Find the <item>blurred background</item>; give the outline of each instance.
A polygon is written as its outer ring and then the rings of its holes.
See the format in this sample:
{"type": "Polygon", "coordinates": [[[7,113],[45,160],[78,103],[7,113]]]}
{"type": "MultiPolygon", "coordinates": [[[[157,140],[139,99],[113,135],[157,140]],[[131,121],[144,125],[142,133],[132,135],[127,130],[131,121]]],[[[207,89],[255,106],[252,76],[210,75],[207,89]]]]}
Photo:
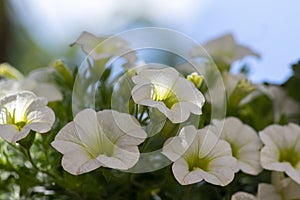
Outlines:
{"type": "Polygon", "coordinates": [[[246,63],[250,66],[249,78],[255,83],[266,82],[279,84],[285,82],[292,73],[291,65],[300,59],[300,33],[299,14],[300,1],[294,0],[279,1],[267,0],[263,1],[257,0],[246,0],[242,1],[230,0],[174,0],[170,1],[164,0],[105,0],[93,1],[71,0],[9,0],[0,0],[0,62],[7,62],[27,73],[32,69],[39,67],[45,67],[58,58],[66,59],[71,64],[80,64],[77,48],[68,46],[75,41],[82,31],[88,31],[96,35],[113,34],[133,28],[151,26],[170,28],[185,34],[202,44],[209,40],[231,32],[235,37],[237,42],[250,47],[261,55],[261,59],[247,58],[234,64],[233,71],[238,71],[240,66],[246,63]]]}

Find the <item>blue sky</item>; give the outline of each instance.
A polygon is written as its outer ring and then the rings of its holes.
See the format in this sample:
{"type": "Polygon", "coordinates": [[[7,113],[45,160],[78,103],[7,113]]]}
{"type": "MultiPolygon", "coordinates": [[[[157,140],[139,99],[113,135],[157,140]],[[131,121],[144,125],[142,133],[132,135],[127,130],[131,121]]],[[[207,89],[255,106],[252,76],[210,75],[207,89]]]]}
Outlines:
{"type": "MultiPolygon", "coordinates": [[[[134,21],[141,19],[151,20],[155,26],[171,28],[181,32],[193,38],[202,44],[208,40],[229,32],[233,33],[238,42],[248,46],[261,54],[262,58],[259,60],[249,58],[244,61],[250,63],[251,68],[250,79],[254,82],[260,82],[265,81],[275,83],[283,83],[291,74],[290,65],[300,59],[300,29],[299,14],[300,1],[296,0],[277,1],[275,0],[245,0],[241,1],[233,0],[175,0],[171,1],[165,0],[126,0],[122,1],[116,0],[89,1],[73,0],[23,0],[25,1],[12,0],[15,6],[16,11],[24,24],[29,27],[35,39],[43,45],[51,47],[55,49],[62,48],[68,48],[68,45],[74,41],[80,33],[84,30],[97,34],[109,34],[116,33],[125,29],[134,21]]],[[[234,71],[238,70],[234,67],[234,71]]]]}

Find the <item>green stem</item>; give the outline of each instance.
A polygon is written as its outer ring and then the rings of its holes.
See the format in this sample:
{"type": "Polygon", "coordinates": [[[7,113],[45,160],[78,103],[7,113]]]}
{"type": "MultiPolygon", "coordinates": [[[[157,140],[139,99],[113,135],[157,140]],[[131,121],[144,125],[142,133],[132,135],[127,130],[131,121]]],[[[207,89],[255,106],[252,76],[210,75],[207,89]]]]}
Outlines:
{"type": "MultiPolygon", "coordinates": [[[[141,122],[145,111],[144,106],[139,107],[141,108],[140,111],[137,112],[138,113],[140,112],[140,114],[138,120],[141,124],[141,122]]],[[[138,115],[138,114],[137,114],[137,115],[138,115]]]]}
{"type": "Polygon", "coordinates": [[[35,169],[40,172],[45,174],[54,179],[58,179],[58,177],[51,173],[43,169],[41,169],[37,166],[33,160],[32,155],[31,157],[30,149],[26,149],[25,152],[26,156],[27,156],[29,161],[33,167],[35,169]]]}
{"type": "Polygon", "coordinates": [[[190,193],[192,186],[187,186],[184,197],[186,197],[183,199],[189,200],[190,199],[189,195],[190,197],[190,193]]]}
{"type": "Polygon", "coordinates": [[[137,120],[138,117],[138,109],[139,105],[137,104],[135,104],[134,107],[134,115],[137,120]]]}
{"type": "Polygon", "coordinates": [[[153,138],[152,136],[151,138],[149,138],[142,144],[141,148],[141,152],[144,152],[150,144],[152,142],[153,138]]]}

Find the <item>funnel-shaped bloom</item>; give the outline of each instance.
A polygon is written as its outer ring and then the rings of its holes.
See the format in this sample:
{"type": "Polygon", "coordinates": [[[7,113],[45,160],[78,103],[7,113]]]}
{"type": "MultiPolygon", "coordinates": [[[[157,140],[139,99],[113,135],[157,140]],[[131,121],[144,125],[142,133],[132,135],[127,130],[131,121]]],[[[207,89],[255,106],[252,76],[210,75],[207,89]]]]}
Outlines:
{"type": "Polygon", "coordinates": [[[212,184],[224,186],[230,183],[234,177],[234,170],[236,167],[236,160],[232,156],[230,145],[225,141],[219,140],[214,133],[210,132],[208,128],[197,130],[192,126],[188,126],[181,129],[179,136],[171,137],[164,145],[163,152],[170,160],[175,161],[172,167],[173,173],[177,181],[182,185],[186,185],[196,183],[204,180],[212,184]]]}
{"type": "MultiPolygon", "coordinates": [[[[222,62],[228,65],[231,65],[234,61],[242,59],[247,56],[253,56],[260,59],[260,55],[249,48],[245,46],[238,44],[235,40],[232,34],[226,34],[220,37],[209,41],[204,45],[204,49],[209,53],[216,62],[222,62]]],[[[203,55],[203,48],[201,47],[195,47],[191,52],[191,56],[194,57],[198,57],[203,55]]]]}
{"type": "Polygon", "coordinates": [[[120,56],[128,61],[128,62],[123,65],[126,69],[132,67],[137,58],[136,55],[135,51],[134,51],[130,48],[128,42],[123,39],[120,37],[112,36],[114,37],[105,36],[101,36],[97,37],[94,35],[88,32],[83,32],[75,42],[74,44],[80,45],[82,49],[87,55],[91,56],[94,60],[104,59],[108,59],[114,57],[118,57],[120,56]]]}
{"type": "Polygon", "coordinates": [[[48,107],[46,106],[48,102],[45,98],[39,97],[32,93],[28,91],[22,92],[7,96],[1,99],[0,100],[0,136],[4,139],[10,142],[15,142],[20,140],[24,138],[28,135],[31,130],[41,133],[48,132],[51,128],[55,120],[55,116],[53,111],[48,107]]]}
{"type": "MultiPolygon", "coordinates": [[[[257,134],[254,129],[247,125],[242,123],[238,118],[230,117],[225,119],[224,126],[221,133],[220,138],[226,141],[230,144],[232,151],[233,157],[237,158],[237,170],[241,170],[245,173],[253,175],[256,175],[262,171],[262,168],[260,164],[260,151],[262,144],[257,134]]],[[[213,122],[215,126],[222,126],[221,121],[214,120],[213,122]]]]}
{"type": "Polygon", "coordinates": [[[197,115],[202,114],[202,107],[205,101],[203,96],[201,92],[197,89],[193,83],[182,77],[180,77],[178,72],[174,68],[169,67],[161,69],[145,69],[141,71],[137,75],[132,78],[133,82],[136,84],[132,91],[132,97],[135,103],[156,108],[164,114],[168,119],[174,123],[179,123],[183,122],[188,119],[191,112],[197,115]]]}
{"type": "Polygon", "coordinates": [[[284,174],[279,172],[272,172],[271,181],[272,184],[262,183],[258,184],[258,189],[257,196],[255,196],[251,194],[243,192],[238,192],[233,195],[231,199],[232,200],[293,200],[300,199],[300,185],[296,183],[296,182],[289,178],[284,177],[284,174]]]}
{"type": "Polygon", "coordinates": [[[81,111],[75,116],[74,121],[69,123],[60,130],[52,144],[53,147],[64,155],[62,161],[63,168],[70,173],[76,175],[88,172],[98,168],[102,166],[117,169],[126,170],[134,166],[137,162],[139,158],[139,151],[137,145],[144,141],[147,135],[146,134],[135,119],[130,115],[111,110],[105,110],[96,113],[93,109],[86,109],[81,111]]]}
{"type": "Polygon", "coordinates": [[[15,80],[4,80],[0,81],[0,89],[1,89],[0,93],[0,97],[1,97],[23,91],[27,90],[32,92],[38,96],[41,97],[45,97],[50,102],[55,101],[59,101],[63,99],[63,97],[61,93],[53,84],[47,83],[39,83],[36,81],[32,79],[28,78],[23,78],[25,79],[15,80]]]}
{"type": "Polygon", "coordinates": [[[263,168],[274,171],[285,172],[288,176],[299,184],[300,184],[300,126],[291,123],[285,126],[273,125],[269,126],[260,132],[260,137],[265,146],[261,149],[261,164],[263,168]]]}
{"type": "Polygon", "coordinates": [[[261,183],[258,186],[258,191],[257,196],[259,200],[293,200],[300,199],[300,185],[298,184],[290,178],[286,177],[283,173],[277,172],[272,172],[271,177],[271,184],[261,183]]]}

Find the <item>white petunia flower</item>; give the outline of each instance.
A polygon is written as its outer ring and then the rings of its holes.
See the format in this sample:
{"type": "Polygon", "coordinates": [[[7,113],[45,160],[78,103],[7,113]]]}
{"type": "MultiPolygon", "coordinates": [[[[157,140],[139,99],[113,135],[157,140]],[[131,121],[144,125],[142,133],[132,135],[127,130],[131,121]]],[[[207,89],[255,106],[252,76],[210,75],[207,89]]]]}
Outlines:
{"type": "Polygon", "coordinates": [[[31,130],[41,133],[45,133],[50,130],[55,120],[55,116],[53,111],[48,107],[46,106],[48,102],[45,98],[39,97],[32,93],[28,91],[24,91],[16,94],[6,96],[0,100],[0,136],[9,142],[15,142],[20,140],[24,138],[28,135],[31,130]]]}
{"type": "Polygon", "coordinates": [[[222,73],[223,78],[226,90],[226,93],[228,97],[229,98],[232,94],[236,88],[239,82],[241,82],[243,80],[247,80],[247,76],[244,74],[243,73],[233,74],[227,72],[223,72],[225,73],[222,73]]]}
{"type": "Polygon", "coordinates": [[[247,103],[262,95],[266,95],[273,101],[274,121],[276,123],[278,123],[283,115],[287,118],[289,122],[297,121],[296,119],[300,112],[300,107],[298,103],[292,98],[290,97],[286,91],[282,88],[278,86],[274,85],[267,85],[259,84],[254,86],[257,88],[257,89],[249,95],[241,102],[242,104],[247,103]]]}
{"type": "Polygon", "coordinates": [[[270,98],[273,102],[274,114],[274,121],[279,123],[281,115],[285,115],[289,120],[291,120],[296,116],[298,115],[300,111],[300,107],[298,103],[288,95],[286,91],[282,88],[278,86],[274,86],[270,85],[271,86],[265,86],[265,90],[263,90],[270,98]]]}
{"type": "Polygon", "coordinates": [[[263,200],[293,200],[300,199],[300,185],[296,183],[296,182],[289,178],[286,178],[283,173],[277,172],[272,172],[271,177],[271,184],[261,183],[258,186],[258,191],[257,195],[258,199],[263,200]]]}
{"type": "MultiPolygon", "coordinates": [[[[235,74],[231,74],[227,72],[223,72],[222,75],[226,92],[227,100],[227,105],[230,109],[239,107],[240,106],[253,100],[253,98],[247,98],[254,93],[256,88],[255,87],[247,78],[245,74],[241,73],[235,74]]],[[[210,95],[209,97],[209,92],[205,92],[205,99],[209,102],[211,102],[210,95]]]]}
{"type": "Polygon", "coordinates": [[[76,175],[88,172],[96,169],[102,166],[117,169],[126,170],[134,166],[138,162],[140,153],[137,146],[144,141],[147,136],[134,117],[127,114],[120,113],[112,110],[105,110],[96,113],[93,109],[86,109],[81,111],[75,116],[74,121],[69,123],[64,127],[60,131],[55,138],[55,140],[51,143],[54,148],[63,154],[62,165],[65,170],[72,174],[76,175]]]}
{"type": "Polygon", "coordinates": [[[204,180],[212,184],[224,186],[230,183],[234,177],[234,170],[236,167],[236,160],[232,156],[230,145],[225,141],[221,140],[217,141],[218,139],[214,133],[210,132],[208,128],[197,130],[192,126],[187,126],[182,128],[178,136],[173,137],[165,142],[162,153],[172,161],[174,161],[172,168],[173,173],[177,181],[182,185],[186,185],[196,183],[204,180]],[[212,148],[213,143],[216,145],[212,148]],[[210,152],[206,150],[210,148],[210,152]]]}
{"type": "Polygon", "coordinates": [[[255,86],[247,79],[246,75],[241,73],[237,74],[231,74],[227,72],[224,72],[223,74],[226,91],[228,102],[228,107],[233,106],[233,107],[237,107],[246,103],[245,100],[255,89],[255,86]]]}
{"type": "MultiPolygon", "coordinates": [[[[248,174],[255,175],[259,174],[262,170],[260,163],[260,151],[262,144],[257,134],[254,129],[247,125],[242,123],[238,118],[233,117],[225,118],[224,126],[221,133],[220,138],[226,141],[230,144],[232,150],[232,154],[237,160],[237,171],[240,170],[248,174]]],[[[221,121],[213,120],[214,126],[222,126],[221,121]]]]}
{"type": "Polygon", "coordinates": [[[137,59],[136,54],[130,47],[129,49],[129,44],[123,39],[119,37],[115,37],[103,36],[97,37],[94,35],[88,32],[83,32],[75,42],[75,44],[79,45],[86,54],[90,56],[95,60],[104,59],[108,59],[108,58],[121,56],[121,57],[126,59],[127,61],[128,62],[123,65],[127,68],[131,67],[136,60],[137,59]]]}
{"type": "Polygon", "coordinates": [[[271,184],[263,183],[258,184],[258,189],[257,196],[255,196],[251,194],[243,192],[239,192],[235,193],[232,197],[231,200],[293,200],[300,199],[300,185],[296,183],[296,182],[289,178],[284,177],[284,174],[279,172],[272,172],[271,179],[271,184]]]}
{"type": "MultiPolygon", "coordinates": [[[[247,56],[253,56],[260,59],[260,55],[249,48],[245,46],[236,43],[236,42],[232,34],[226,34],[218,38],[208,41],[204,46],[204,48],[217,63],[220,62],[230,65],[235,61],[242,59],[247,56]]],[[[201,47],[195,47],[191,52],[191,56],[194,57],[198,57],[203,55],[203,48],[201,47]]]]}
{"type": "Polygon", "coordinates": [[[197,115],[203,114],[201,109],[205,101],[205,100],[201,92],[195,87],[193,83],[182,77],[180,77],[178,72],[174,68],[168,67],[161,69],[145,69],[141,71],[137,75],[132,78],[133,82],[136,84],[132,91],[132,97],[135,103],[156,108],[164,114],[168,119],[174,123],[179,123],[183,122],[188,119],[191,112],[197,115]]]}
{"type": "Polygon", "coordinates": [[[26,78],[25,79],[15,80],[10,79],[8,80],[4,80],[0,81],[0,89],[1,89],[0,93],[0,97],[1,97],[23,91],[30,91],[40,97],[45,97],[50,102],[63,100],[63,97],[61,93],[53,84],[45,83],[39,83],[32,79],[26,78]]]}
{"type": "Polygon", "coordinates": [[[285,172],[288,176],[299,184],[300,184],[300,127],[295,124],[291,123],[285,126],[275,125],[271,125],[269,126],[259,133],[261,139],[265,146],[261,149],[261,164],[264,169],[272,170],[274,171],[285,172]]]}

